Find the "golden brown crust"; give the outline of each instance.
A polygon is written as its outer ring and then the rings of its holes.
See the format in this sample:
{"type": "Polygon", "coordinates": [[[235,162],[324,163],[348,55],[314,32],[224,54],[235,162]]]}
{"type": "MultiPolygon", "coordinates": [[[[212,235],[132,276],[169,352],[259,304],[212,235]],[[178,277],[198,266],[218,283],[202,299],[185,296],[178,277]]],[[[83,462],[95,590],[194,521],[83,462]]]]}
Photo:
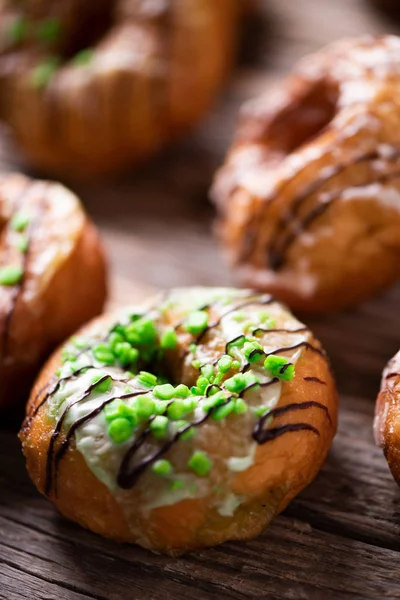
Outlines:
{"type": "MultiPolygon", "coordinates": [[[[151,549],[174,555],[201,547],[215,545],[230,539],[249,539],[259,534],[270,522],[316,476],[328,453],[337,425],[337,395],[334,382],[326,358],[317,352],[306,349],[296,364],[296,377],[285,386],[278,405],[280,409],[291,404],[312,403],[304,410],[283,412],[274,419],[273,427],[301,422],[316,428],[318,435],[310,431],[299,431],[284,435],[269,443],[258,446],[253,466],[235,476],[232,492],[246,499],[231,516],[222,516],[211,506],[206,497],[186,499],[175,504],[150,510],[146,518],[142,514],[134,532],[129,526],[121,507],[107,487],[93,475],[79,451],[72,444],[59,465],[57,491],[50,494],[50,498],[65,516],[100,534],[120,541],[138,543],[151,549]]],[[[60,363],[60,354],[56,353],[49,361],[35,384],[27,409],[28,416],[20,434],[30,476],[40,491],[44,494],[47,451],[54,424],[46,418],[46,412],[41,409],[35,415],[35,408],[39,407],[60,363]]],[[[219,424],[214,424],[215,430],[208,438],[208,454],[229,452],[218,433],[219,424]]],[[[129,501],[132,507],[138,507],[134,487],[129,492],[129,501]]],[[[319,349],[319,343],[312,337],[310,344],[319,349]]]]}
{"type": "Polygon", "coordinates": [[[59,185],[46,182],[34,181],[19,175],[8,175],[0,177],[0,266],[11,264],[21,265],[24,272],[22,282],[13,286],[0,286],[0,377],[2,383],[0,393],[0,407],[15,406],[24,399],[39,368],[52,350],[78,327],[102,310],[106,295],[106,283],[105,260],[97,231],[85,215],[76,197],[59,185]],[[11,218],[18,211],[30,215],[30,222],[24,234],[18,234],[10,225],[11,218]],[[26,253],[22,254],[15,246],[17,239],[23,235],[27,238],[29,245],[26,253]]]}
{"type": "Polygon", "coordinates": [[[380,38],[365,38],[339,42],[303,60],[279,89],[245,105],[237,138],[225,164],[217,176],[213,194],[220,212],[219,233],[230,261],[240,282],[272,293],[296,309],[308,311],[326,311],[356,304],[392,283],[400,275],[400,142],[397,124],[399,113],[397,98],[400,92],[400,39],[393,36],[380,38]]]}
{"type": "Polygon", "coordinates": [[[65,27],[64,35],[50,48],[31,43],[16,49],[0,51],[0,117],[12,130],[16,140],[30,162],[45,171],[84,177],[110,174],[145,158],[195,124],[210,106],[222,84],[232,59],[238,0],[172,0],[158,5],[140,0],[122,0],[84,3],[70,0],[49,5],[44,2],[31,4],[30,19],[40,22],[44,14],[60,19],[65,27]],[[32,69],[52,53],[59,53],[65,58],[45,89],[32,85],[32,69]],[[77,50],[89,46],[95,48],[95,54],[88,67],[75,66],[70,59],[77,50]],[[90,38],[95,18],[99,23],[99,37],[90,38]],[[33,9],[39,4],[42,9],[38,14],[33,9]]]}
{"type": "Polygon", "coordinates": [[[382,448],[396,482],[400,485],[400,414],[399,407],[400,385],[400,353],[397,353],[388,364],[383,373],[380,392],[378,396],[375,411],[374,430],[376,443],[382,448]]]}

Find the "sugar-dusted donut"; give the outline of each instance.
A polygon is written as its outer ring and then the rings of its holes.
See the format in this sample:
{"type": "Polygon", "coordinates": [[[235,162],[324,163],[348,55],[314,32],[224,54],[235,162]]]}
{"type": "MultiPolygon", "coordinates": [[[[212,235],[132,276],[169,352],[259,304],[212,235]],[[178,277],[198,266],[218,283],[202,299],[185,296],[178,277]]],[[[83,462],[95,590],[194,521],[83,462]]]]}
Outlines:
{"type": "Polygon", "coordinates": [[[143,159],[196,124],[215,98],[227,74],[234,51],[239,0],[53,0],[28,0],[22,3],[5,0],[0,7],[0,117],[9,127],[26,158],[39,169],[58,174],[85,177],[110,174],[143,159]]]}
{"type": "Polygon", "coordinates": [[[40,491],[49,497],[63,514],[94,531],[117,540],[136,543],[153,550],[173,554],[230,540],[253,538],[315,477],[327,454],[336,429],[337,397],[326,355],[310,331],[270,296],[232,289],[190,288],[168,292],[145,306],[94,321],[49,360],[32,391],[20,437],[31,478],[40,491]]]}
{"type": "Polygon", "coordinates": [[[76,196],[58,184],[41,181],[34,181],[20,175],[0,175],[0,409],[13,406],[26,401],[33,382],[44,362],[59,343],[63,341],[88,320],[101,312],[106,294],[106,280],[104,256],[96,230],[85,214],[76,196]]]}
{"type": "Polygon", "coordinates": [[[389,362],[382,375],[381,388],[377,400],[375,412],[374,429],[376,444],[382,448],[394,478],[400,486],[400,413],[399,409],[400,391],[400,351],[389,362]]]}
{"type": "Polygon", "coordinates": [[[272,293],[295,308],[308,311],[322,311],[354,305],[393,282],[400,274],[400,75],[400,38],[392,36],[378,38],[366,37],[338,42],[302,60],[293,73],[274,93],[270,92],[245,106],[236,141],[216,179],[213,195],[220,213],[219,232],[228,257],[240,282],[272,293]]]}

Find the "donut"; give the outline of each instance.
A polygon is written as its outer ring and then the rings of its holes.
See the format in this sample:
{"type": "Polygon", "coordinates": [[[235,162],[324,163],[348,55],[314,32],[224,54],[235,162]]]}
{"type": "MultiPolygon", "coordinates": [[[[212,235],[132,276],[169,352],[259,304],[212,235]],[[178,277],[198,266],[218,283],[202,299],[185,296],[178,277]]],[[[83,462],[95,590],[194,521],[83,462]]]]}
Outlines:
{"type": "Polygon", "coordinates": [[[154,551],[173,555],[230,540],[254,538],[316,475],[324,461],[337,428],[337,396],[326,354],[311,332],[271,296],[247,290],[219,288],[190,288],[173,290],[139,306],[93,321],[52,357],[40,375],[32,391],[20,437],[30,476],[39,491],[47,496],[65,516],[102,535],[118,541],[135,543],[154,551]]]}
{"type": "Polygon", "coordinates": [[[19,3],[5,0],[0,7],[0,118],[9,128],[26,159],[34,166],[42,171],[81,178],[112,174],[148,157],[169,141],[178,137],[196,124],[216,97],[231,64],[234,51],[239,0],[84,0],[29,0],[19,3]]]}
{"type": "Polygon", "coordinates": [[[400,485],[400,417],[398,408],[400,395],[400,350],[389,362],[383,373],[380,391],[376,402],[374,426],[375,441],[383,450],[391,471],[396,482],[400,485]]]}
{"type": "Polygon", "coordinates": [[[106,293],[105,260],[97,232],[85,214],[77,198],[61,185],[43,181],[35,181],[18,174],[2,174],[0,180],[0,409],[12,409],[25,404],[35,377],[52,351],[79,327],[102,311],[106,293]]]}
{"type": "Polygon", "coordinates": [[[219,215],[217,230],[224,249],[239,282],[269,292],[298,311],[321,312],[353,306],[390,285],[400,275],[400,133],[397,125],[400,117],[400,38],[392,36],[342,40],[302,60],[288,78],[276,90],[244,105],[237,136],[224,164],[217,174],[212,193],[219,215]]]}

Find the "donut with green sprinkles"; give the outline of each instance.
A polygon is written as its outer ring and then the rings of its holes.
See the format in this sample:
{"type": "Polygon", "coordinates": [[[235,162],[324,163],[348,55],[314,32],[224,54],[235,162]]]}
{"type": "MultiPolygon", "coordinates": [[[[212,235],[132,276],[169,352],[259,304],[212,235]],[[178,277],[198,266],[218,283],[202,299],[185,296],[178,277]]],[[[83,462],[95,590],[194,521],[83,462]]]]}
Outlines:
{"type": "MultiPolygon", "coordinates": [[[[227,288],[191,288],[170,291],[141,308],[129,309],[88,326],[68,342],[53,359],[56,368],[41,392],[32,400],[23,435],[26,440],[37,422],[45,422],[49,432],[43,467],[42,491],[57,504],[61,498],[68,456],[81,455],[93,481],[124,506],[131,496],[135,506],[135,526],[141,527],[152,512],[193,502],[206,503],[208,513],[219,519],[234,519],[238,507],[246,503],[246,485],[243,490],[237,479],[259,467],[258,458],[281,444],[293,446],[293,453],[302,439],[322,453],[326,452],[336,426],[336,398],[331,375],[325,353],[310,331],[269,295],[227,288]]],[[[128,541],[145,542],[129,528],[128,541]]],[[[266,498],[270,492],[266,483],[266,498]]],[[[268,464],[262,460],[267,473],[268,464]]]]}

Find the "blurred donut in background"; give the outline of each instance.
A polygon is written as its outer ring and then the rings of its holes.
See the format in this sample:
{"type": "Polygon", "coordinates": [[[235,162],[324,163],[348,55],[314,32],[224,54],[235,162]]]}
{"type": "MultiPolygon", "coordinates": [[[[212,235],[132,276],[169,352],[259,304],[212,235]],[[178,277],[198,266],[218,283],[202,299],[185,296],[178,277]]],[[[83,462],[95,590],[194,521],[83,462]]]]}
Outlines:
{"type": "Polygon", "coordinates": [[[342,40],[302,60],[280,87],[245,105],[238,133],[224,165],[217,175],[212,194],[219,211],[218,231],[228,258],[240,283],[270,292],[297,310],[320,312],[354,305],[386,287],[400,276],[400,38],[394,36],[342,40]]]}
{"type": "Polygon", "coordinates": [[[6,408],[15,409],[25,401],[34,378],[51,351],[88,320],[101,312],[106,296],[106,269],[104,255],[97,231],[84,212],[77,197],[61,185],[43,181],[34,181],[18,174],[0,175],[0,410],[6,408]]]}
{"type": "Polygon", "coordinates": [[[10,129],[21,151],[31,165],[44,172],[77,177],[89,177],[112,174],[151,155],[166,143],[184,133],[198,122],[213,102],[225,79],[232,61],[236,40],[239,0],[80,0],[31,0],[21,3],[4,0],[0,5],[0,118],[10,129]]]}

